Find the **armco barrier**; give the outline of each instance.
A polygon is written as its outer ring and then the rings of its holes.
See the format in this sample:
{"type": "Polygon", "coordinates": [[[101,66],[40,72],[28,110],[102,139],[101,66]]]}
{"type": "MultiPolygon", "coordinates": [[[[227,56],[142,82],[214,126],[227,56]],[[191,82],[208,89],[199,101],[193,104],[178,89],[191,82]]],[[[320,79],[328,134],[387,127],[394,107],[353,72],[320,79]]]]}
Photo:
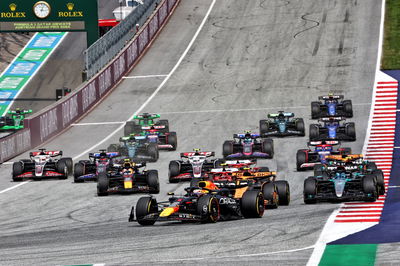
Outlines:
{"type": "Polygon", "coordinates": [[[25,125],[25,129],[0,140],[0,162],[3,162],[43,143],[58,134],[83,116],[111,90],[115,86],[137,61],[140,56],[164,24],[168,16],[174,9],[180,0],[164,0],[158,7],[156,11],[150,18],[139,33],[121,52],[116,58],[94,77],[65,98],[32,117],[24,120],[25,125]]]}

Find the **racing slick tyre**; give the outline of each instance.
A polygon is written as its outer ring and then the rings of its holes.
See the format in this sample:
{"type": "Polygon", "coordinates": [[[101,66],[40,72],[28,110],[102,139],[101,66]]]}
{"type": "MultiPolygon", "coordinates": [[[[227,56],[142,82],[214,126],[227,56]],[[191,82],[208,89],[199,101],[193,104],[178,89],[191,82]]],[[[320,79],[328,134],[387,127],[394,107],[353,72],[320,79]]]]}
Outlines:
{"type": "Polygon", "coordinates": [[[319,126],[316,124],[311,124],[309,130],[309,136],[310,140],[318,140],[319,136],[319,126]]]}
{"type": "Polygon", "coordinates": [[[260,218],[263,216],[264,212],[264,199],[263,194],[261,191],[253,190],[249,190],[245,192],[244,193],[241,200],[241,211],[244,218],[260,218]]]}
{"type": "Polygon", "coordinates": [[[304,171],[305,169],[306,168],[301,168],[301,165],[307,162],[307,155],[305,150],[298,150],[296,154],[296,163],[297,171],[304,171]]]}
{"type": "Polygon", "coordinates": [[[269,183],[265,183],[262,188],[262,192],[264,197],[264,200],[268,203],[264,206],[268,209],[274,209],[278,208],[279,204],[279,197],[276,185],[272,182],[267,182],[269,183]]]}
{"type": "Polygon", "coordinates": [[[343,103],[343,110],[345,114],[346,117],[353,117],[353,113],[352,102],[351,100],[345,100],[341,103],[343,103]]]}
{"type": "Polygon", "coordinates": [[[352,153],[352,149],[349,147],[343,147],[345,148],[341,148],[341,153],[340,151],[341,155],[350,155],[352,153]]]}
{"type": "Polygon", "coordinates": [[[108,195],[109,181],[108,177],[106,173],[99,173],[98,177],[97,188],[97,195],[100,196],[106,196],[108,195]]]}
{"type": "Polygon", "coordinates": [[[65,158],[62,158],[58,161],[62,161],[61,160],[65,162],[67,166],[68,170],[69,175],[70,174],[73,173],[73,162],[72,158],[68,157],[63,157],[65,158]]]}
{"type": "Polygon", "coordinates": [[[373,171],[378,169],[375,162],[368,162],[366,168],[367,166],[367,170],[369,170],[373,171]]]}
{"type": "Polygon", "coordinates": [[[160,121],[156,124],[164,126],[165,128],[160,130],[160,132],[167,133],[165,132],[169,132],[169,121],[167,120],[158,120],[160,121]]]}
{"type": "Polygon", "coordinates": [[[170,161],[169,166],[169,182],[171,183],[175,183],[179,182],[179,180],[174,178],[180,174],[180,164],[176,161],[170,161]]]}
{"type": "Polygon", "coordinates": [[[141,197],[138,201],[136,205],[136,216],[137,222],[141,225],[147,226],[148,225],[154,225],[156,218],[152,219],[144,219],[144,217],[150,214],[158,212],[158,208],[156,199],[149,197],[141,197]]]}
{"type": "Polygon", "coordinates": [[[22,162],[15,162],[13,163],[12,178],[14,182],[17,182],[22,181],[23,178],[17,176],[22,174],[24,170],[24,166],[23,166],[22,162]]]}
{"type": "Polygon", "coordinates": [[[274,182],[277,188],[279,199],[279,205],[286,206],[288,206],[290,202],[290,187],[288,182],[284,180],[279,180],[274,182]]]}
{"type": "Polygon", "coordinates": [[[362,185],[364,193],[368,195],[367,196],[366,201],[371,202],[377,201],[376,200],[378,196],[377,193],[377,188],[376,179],[374,175],[366,175],[362,180],[362,185]]]}
{"type": "Polygon", "coordinates": [[[178,143],[177,140],[177,136],[176,132],[170,132],[168,136],[168,144],[172,145],[172,149],[171,147],[170,150],[176,150],[177,148],[178,143]]]}
{"type": "Polygon", "coordinates": [[[85,181],[83,180],[78,178],[81,176],[85,174],[85,164],[78,162],[80,163],[76,163],[74,169],[74,182],[77,183],[81,183],[85,181]]]}
{"type": "Polygon", "coordinates": [[[268,132],[269,128],[269,121],[267,120],[260,120],[259,124],[260,130],[260,135],[262,135],[268,132]]]}
{"type": "Polygon", "coordinates": [[[267,154],[271,156],[268,158],[273,158],[274,154],[273,140],[271,139],[263,139],[262,144],[261,142],[262,146],[262,152],[268,153],[267,154]]]}
{"type": "Polygon", "coordinates": [[[311,102],[311,109],[312,119],[318,119],[320,116],[320,111],[321,113],[320,106],[320,102],[311,102]]]}
{"type": "Polygon", "coordinates": [[[151,157],[151,162],[156,162],[158,160],[159,156],[159,152],[157,144],[153,143],[149,143],[149,144],[146,149],[147,151],[147,155],[151,157]]]}
{"type": "Polygon", "coordinates": [[[200,218],[202,223],[214,223],[218,221],[220,217],[220,208],[219,203],[217,199],[211,195],[203,195],[198,199],[197,204],[197,212],[200,216],[202,218],[200,218]]]}
{"type": "Polygon", "coordinates": [[[376,176],[377,183],[378,189],[379,190],[378,195],[384,195],[385,191],[384,176],[383,171],[379,169],[372,171],[372,174],[376,176]]]}
{"type": "Polygon", "coordinates": [[[56,169],[58,173],[63,174],[63,175],[58,178],[60,179],[67,179],[69,175],[69,173],[67,164],[66,160],[62,160],[65,158],[61,158],[56,164],[56,169]]]}
{"type": "Polygon", "coordinates": [[[296,125],[296,130],[301,132],[302,133],[301,136],[305,136],[305,127],[303,118],[299,118],[296,120],[295,127],[296,125]]]}
{"type": "Polygon", "coordinates": [[[151,190],[150,189],[150,193],[154,194],[158,194],[160,191],[160,187],[158,175],[158,171],[156,170],[151,170],[147,171],[146,179],[147,183],[151,190]]]}
{"type": "Polygon", "coordinates": [[[313,177],[308,177],[308,178],[304,180],[304,188],[303,192],[304,202],[306,204],[314,204],[317,202],[316,197],[317,183],[315,178],[313,177]]]}
{"type": "Polygon", "coordinates": [[[346,123],[345,128],[345,134],[350,138],[353,140],[356,140],[356,136],[355,123],[353,122],[348,122],[350,123],[346,123]]]}
{"type": "Polygon", "coordinates": [[[233,141],[225,141],[223,144],[223,156],[226,157],[231,154],[233,154],[233,141]]]}
{"type": "Polygon", "coordinates": [[[107,148],[107,152],[118,152],[118,144],[110,144],[107,148]]]}

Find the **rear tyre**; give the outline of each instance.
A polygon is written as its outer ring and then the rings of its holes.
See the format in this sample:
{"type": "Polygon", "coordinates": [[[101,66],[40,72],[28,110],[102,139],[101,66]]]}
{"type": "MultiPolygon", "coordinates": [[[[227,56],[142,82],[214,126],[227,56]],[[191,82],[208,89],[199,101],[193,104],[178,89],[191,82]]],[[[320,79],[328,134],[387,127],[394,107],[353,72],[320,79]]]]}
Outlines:
{"type": "Polygon", "coordinates": [[[108,195],[109,181],[108,177],[106,173],[99,173],[98,177],[97,190],[97,195],[100,196],[106,196],[108,195]]]}
{"type": "Polygon", "coordinates": [[[356,135],[355,124],[356,123],[350,122],[346,124],[345,130],[345,134],[349,137],[354,140],[356,139],[356,135]]]}
{"type": "Polygon", "coordinates": [[[367,170],[369,170],[374,171],[378,169],[375,162],[368,162],[367,165],[367,170]]]}
{"type": "Polygon", "coordinates": [[[288,206],[290,202],[290,187],[288,182],[284,180],[279,180],[274,182],[277,188],[279,199],[279,205],[286,206],[288,206]]]}
{"type": "Polygon", "coordinates": [[[61,158],[60,160],[64,160],[65,161],[68,168],[68,173],[73,173],[73,161],[71,157],[63,157],[65,158],[61,158]]]}
{"type": "Polygon", "coordinates": [[[320,106],[320,102],[311,102],[311,109],[312,119],[318,119],[320,116],[320,111],[321,113],[320,106]]]}
{"type": "Polygon", "coordinates": [[[176,161],[170,161],[169,166],[169,182],[172,183],[176,183],[180,180],[175,179],[174,177],[178,176],[180,173],[180,164],[176,161]]]}
{"type": "Polygon", "coordinates": [[[226,157],[231,154],[233,154],[233,141],[225,141],[223,144],[223,156],[226,157]]]}
{"type": "Polygon", "coordinates": [[[155,162],[158,160],[159,156],[159,154],[158,145],[154,143],[149,143],[147,147],[147,152],[148,156],[152,157],[151,158],[150,161],[155,162]]]}
{"type": "Polygon", "coordinates": [[[150,170],[146,172],[148,173],[147,174],[146,179],[147,183],[151,190],[150,189],[150,193],[157,194],[160,192],[160,187],[158,175],[158,171],[156,170],[150,170]]]}
{"type": "Polygon", "coordinates": [[[168,136],[168,144],[171,144],[172,146],[173,147],[169,150],[176,150],[177,148],[178,143],[177,142],[177,137],[176,132],[170,132],[168,136]]]}
{"type": "Polygon", "coordinates": [[[244,218],[260,218],[263,216],[264,212],[264,198],[262,192],[255,190],[251,190],[244,192],[244,193],[241,200],[241,211],[244,218]]]}
{"type": "Polygon", "coordinates": [[[306,157],[307,159],[307,155],[305,150],[298,150],[296,154],[296,163],[297,171],[303,171],[306,169],[302,168],[301,169],[301,165],[307,162],[306,157]]]}
{"type": "Polygon", "coordinates": [[[316,197],[316,192],[317,188],[316,183],[316,179],[313,177],[308,177],[308,178],[304,180],[304,188],[303,192],[304,202],[306,204],[314,204],[317,202],[316,197]]]}
{"type": "Polygon", "coordinates": [[[273,140],[271,139],[263,139],[262,144],[262,151],[268,154],[269,156],[269,158],[273,158],[274,154],[273,140]]]}
{"type": "Polygon", "coordinates": [[[269,121],[267,120],[260,120],[259,124],[260,130],[260,135],[262,135],[268,132],[269,128],[269,121]]]}
{"type": "Polygon", "coordinates": [[[85,181],[81,179],[79,179],[79,177],[84,175],[85,173],[85,165],[82,163],[76,163],[74,169],[74,182],[77,183],[81,183],[85,181]]]}
{"type": "Polygon", "coordinates": [[[24,170],[24,168],[22,162],[15,162],[13,163],[12,178],[14,182],[17,182],[22,181],[23,178],[17,176],[22,174],[24,170]]]}
{"type": "Polygon", "coordinates": [[[56,169],[58,173],[63,174],[63,175],[58,178],[60,179],[67,179],[69,174],[68,169],[68,167],[66,162],[63,157],[56,163],[56,169]]]}
{"type": "Polygon", "coordinates": [[[295,125],[296,125],[297,132],[298,131],[299,131],[303,134],[300,135],[305,136],[305,127],[303,118],[298,118],[295,125]]]}
{"type": "Polygon", "coordinates": [[[376,176],[377,184],[379,192],[378,195],[384,195],[385,193],[384,175],[382,170],[378,169],[372,172],[372,174],[376,176]]]}
{"type": "Polygon", "coordinates": [[[203,195],[198,199],[197,206],[197,212],[201,217],[201,222],[204,223],[214,223],[218,221],[220,217],[220,208],[218,200],[214,197],[210,195],[203,195]]]}
{"type": "Polygon", "coordinates": [[[146,226],[150,225],[154,225],[156,218],[149,219],[145,219],[145,215],[146,216],[150,214],[158,212],[158,208],[156,199],[149,197],[143,197],[138,200],[138,201],[136,205],[136,214],[137,222],[141,225],[146,226]]]}
{"type": "Polygon", "coordinates": [[[367,175],[363,178],[362,182],[363,190],[367,195],[366,201],[371,202],[372,202],[376,201],[377,197],[377,187],[375,177],[374,175],[367,175]]]}
{"type": "Polygon", "coordinates": [[[344,100],[343,103],[343,109],[346,117],[353,117],[353,113],[352,102],[351,100],[344,100]]]}
{"type": "Polygon", "coordinates": [[[267,184],[266,182],[262,188],[262,190],[263,196],[265,201],[267,201],[266,208],[269,209],[274,209],[278,208],[279,204],[279,197],[276,185],[272,182],[268,182],[267,184]]]}
{"type": "Polygon", "coordinates": [[[319,136],[319,126],[316,124],[311,124],[310,127],[309,132],[309,136],[310,140],[318,140],[319,136]]]}

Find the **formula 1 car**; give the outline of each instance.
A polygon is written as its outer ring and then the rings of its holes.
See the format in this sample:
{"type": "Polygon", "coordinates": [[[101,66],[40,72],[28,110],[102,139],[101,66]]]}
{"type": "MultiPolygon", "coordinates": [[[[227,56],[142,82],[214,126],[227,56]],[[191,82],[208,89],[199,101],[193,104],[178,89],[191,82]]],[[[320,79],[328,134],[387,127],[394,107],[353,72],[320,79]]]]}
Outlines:
{"type": "Polygon", "coordinates": [[[154,143],[158,145],[158,149],[161,149],[176,150],[177,146],[177,137],[176,132],[165,132],[158,130],[160,129],[157,128],[161,126],[151,126],[147,127],[142,127],[143,132],[138,135],[142,136],[146,136],[149,143],[154,143]]]}
{"type": "Polygon", "coordinates": [[[73,165],[72,158],[66,157],[60,157],[63,155],[62,151],[46,151],[46,149],[40,149],[36,152],[30,152],[30,159],[24,159],[13,163],[12,177],[13,181],[21,181],[26,178],[31,178],[34,180],[40,180],[43,178],[57,177],[60,179],[67,179],[69,174],[72,170],[73,165]]]}
{"type": "Polygon", "coordinates": [[[202,152],[198,149],[194,149],[194,152],[186,152],[180,154],[181,160],[176,160],[170,161],[169,166],[169,182],[173,183],[181,181],[188,181],[194,178],[199,178],[203,177],[213,168],[218,167],[219,163],[223,161],[216,159],[209,159],[207,158],[215,156],[215,152],[202,152]]]}
{"type": "Polygon", "coordinates": [[[376,164],[373,162],[364,160],[362,154],[347,154],[345,155],[331,155],[327,156],[324,164],[319,165],[315,166],[314,171],[314,175],[323,175],[325,171],[332,171],[336,170],[340,167],[342,167],[347,171],[355,172],[359,172],[366,175],[372,175],[376,177],[376,181],[378,186],[378,195],[384,195],[385,191],[384,176],[383,171],[377,168],[376,164]]]}
{"type": "Polygon", "coordinates": [[[344,100],[344,95],[335,95],[332,93],[330,93],[326,96],[318,96],[319,101],[315,101],[311,103],[311,107],[312,119],[316,119],[324,117],[333,116],[340,116],[349,118],[353,117],[352,100],[344,100]]]}
{"type": "Polygon", "coordinates": [[[225,220],[243,218],[261,218],[264,213],[264,199],[261,191],[245,191],[241,199],[236,199],[232,197],[227,189],[220,189],[209,181],[200,181],[197,187],[190,187],[185,189],[186,193],[184,196],[174,196],[173,193],[169,193],[171,196],[168,201],[162,202],[158,202],[154,197],[143,197],[139,199],[136,205],[136,220],[135,217],[135,208],[132,207],[129,218],[129,222],[136,221],[142,225],[152,225],[157,221],[193,221],[205,223],[209,222],[212,223],[221,220],[225,220]]]}
{"type": "Polygon", "coordinates": [[[268,120],[260,120],[260,135],[263,137],[276,137],[297,136],[305,136],[305,129],[304,122],[302,118],[293,118],[295,113],[280,111],[278,113],[272,114],[268,114],[268,120]]]}
{"type": "Polygon", "coordinates": [[[328,171],[323,171],[321,175],[308,177],[304,182],[304,192],[303,190],[304,202],[307,204],[313,204],[319,201],[350,201],[354,200],[359,201],[365,201],[372,202],[377,200],[379,189],[376,176],[371,174],[366,174],[359,171],[349,171],[342,167],[338,167],[334,170],[328,171]]]}
{"type": "Polygon", "coordinates": [[[165,133],[169,132],[169,124],[168,120],[163,120],[161,119],[157,121],[154,120],[160,118],[160,115],[158,114],[142,113],[144,114],[134,116],[133,121],[130,121],[126,122],[124,129],[124,134],[125,136],[129,136],[131,134],[138,134],[142,132],[142,127],[156,126],[159,131],[163,133],[165,133]]]}
{"type": "MultiPolygon", "coordinates": [[[[266,167],[257,167],[249,168],[245,167],[239,168],[230,168],[223,164],[222,168],[212,169],[208,175],[207,180],[211,180],[214,184],[220,188],[224,188],[229,189],[234,198],[241,198],[244,192],[254,190],[262,192],[265,200],[265,208],[276,208],[280,205],[289,205],[290,201],[290,190],[288,182],[284,180],[276,180],[276,172],[271,171],[266,167]]],[[[232,166],[235,164],[231,164],[228,166],[232,166]]]]}
{"type": "Polygon", "coordinates": [[[325,117],[318,120],[319,122],[323,122],[323,125],[319,124],[310,124],[310,141],[327,140],[333,140],[352,141],[356,141],[356,133],[355,126],[354,122],[348,122],[340,124],[340,122],[346,120],[342,117],[325,117]]]}
{"type": "Polygon", "coordinates": [[[99,172],[107,172],[114,164],[113,159],[119,156],[119,152],[106,152],[106,150],[101,150],[96,153],[89,153],[89,160],[81,160],[74,165],[74,182],[76,183],[83,182],[88,180],[92,180],[97,181],[99,172]]]}
{"type": "Polygon", "coordinates": [[[24,125],[23,121],[25,118],[26,114],[32,113],[32,110],[22,110],[18,108],[14,109],[16,110],[10,110],[6,113],[10,116],[6,116],[0,117],[0,131],[16,130],[23,129],[24,125]]]}
{"type": "Polygon", "coordinates": [[[119,140],[119,144],[112,144],[107,147],[107,152],[118,152],[122,157],[126,157],[138,162],[143,161],[147,161],[154,162],[158,160],[159,156],[158,144],[149,142],[147,136],[139,136],[131,135],[126,137],[121,137],[119,140]]]}
{"type": "Polygon", "coordinates": [[[129,159],[125,159],[122,165],[113,165],[108,171],[98,173],[97,194],[99,196],[106,196],[110,193],[134,193],[138,192],[143,193],[151,193],[158,194],[160,190],[159,183],[158,174],[158,170],[146,170],[140,171],[139,169],[146,166],[145,162],[138,164],[134,163],[129,159]]]}
{"type": "Polygon", "coordinates": [[[274,153],[273,144],[273,139],[267,139],[263,138],[258,134],[253,134],[247,131],[245,134],[234,134],[233,136],[234,140],[228,140],[223,143],[223,156],[226,158],[244,159],[251,158],[263,158],[268,159],[273,158],[274,153]]]}
{"type": "Polygon", "coordinates": [[[351,154],[351,148],[346,147],[342,148],[334,148],[340,145],[340,141],[312,141],[308,143],[309,149],[301,149],[297,151],[296,157],[296,161],[297,171],[312,170],[316,164],[324,164],[326,161],[326,156],[331,155],[340,155],[351,154]],[[314,146],[314,149],[310,148],[314,146]]]}

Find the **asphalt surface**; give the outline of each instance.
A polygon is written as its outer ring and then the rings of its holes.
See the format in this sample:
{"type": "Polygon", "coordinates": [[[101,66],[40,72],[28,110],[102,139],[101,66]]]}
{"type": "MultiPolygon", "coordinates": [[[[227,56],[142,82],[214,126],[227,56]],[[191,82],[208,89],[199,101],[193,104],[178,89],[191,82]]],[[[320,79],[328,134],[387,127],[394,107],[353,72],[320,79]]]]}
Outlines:
{"type": "MultiPolygon", "coordinates": [[[[259,120],[265,117],[267,113],[280,110],[291,111],[310,124],[310,101],[330,91],[343,94],[353,101],[358,141],[344,145],[352,147],[354,152],[361,152],[368,120],[376,60],[381,4],[374,0],[358,1],[339,0],[334,2],[313,0],[281,1],[244,1],[218,0],[215,5],[208,20],[194,44],[176,71],[143,111],[161,113],[162,117],[170,120],[170,128],[178,133],[178,152],[161,152],[159,162],[148,165],[148,169],[159,169],[161,188],[158,200],[167,200],[166,192],[173,191],[180,195],[187,183],[169,185],[167,178],[169,161],[178,158],[180,152],[200,148],[221,154],[223,141],[244,130],[257,132],[259,120]]],[[[302,198],[303,180],[309,174],[295,172],[295,155],[297,149],[306,148],[306,137],[275,139],[275,159],[258,162],[277,170],[279,178],[288,180],[291,186],[292,200],[290,206],[267,211],[261,219],[240,220],[206,224],[157,223],[150,228],[127,222],[130,209],[142,195],[97,197],[95,183],[75,184],[71,180],[30,182],[0,195],[0,265],[39,265],[102,263],[109,265],[155,264],[270,265],[305,265],[324,225],[336,204],[305,205],[302,198]]],[[[212,1],[183,1],[153,46],[130,76],[168,74],[177,62],[198,28],[212,1]]],[[[115,91],[80,123],[124,121],[132,115],[162,82],[162,78],[125,79],[115,91]]],[[[105,139],[118,125],[77,125],[47,144],[46,149],[62,149],[65,155],[74,157],[105,139]]],[[[0,169],[0,190],[17,184],[10,181],[11,165],[3,165],[0,169]]],[[[122,134],[121,130],[93,151],[117,141],[122,134]]]]}
{"type": "MultiPolygon", "coordinates": [[[[29,83],[13,105],[12,108],[20,107],[26,109],[32,109],[34,113],[39,111],[51,104],[55,102],[56,94],[56,89],[60,89],[64,87],[74,89],[78,87],[82,82],[82,71],[84,67],[83,51],[87,49],[86,36],[86,32],[69,32],[62,42],[50,57],[46,63],[29,83]]],[[[119,6],[118,1],[98,0],[99,19],[110,19],[114,18],[112,11],[119,6]]]]}

